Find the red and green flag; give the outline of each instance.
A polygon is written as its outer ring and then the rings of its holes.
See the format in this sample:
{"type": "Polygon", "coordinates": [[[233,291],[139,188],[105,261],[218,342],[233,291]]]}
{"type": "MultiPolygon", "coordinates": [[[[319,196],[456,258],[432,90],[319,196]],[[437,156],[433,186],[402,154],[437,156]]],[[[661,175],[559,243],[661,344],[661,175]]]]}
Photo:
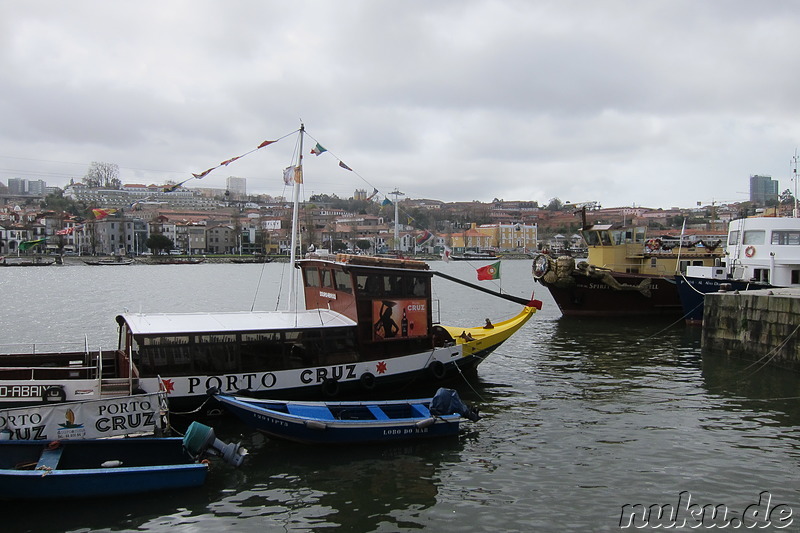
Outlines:
{"type": "Polygon", "coordinates": [[[477,269],[477,280],[495,280],[500,278],[500,261],[492,264],[477,269]]]}
{"type": "Polygon", "coordinates": [[[91,209],[94,215],[96,220],[101,220],[117,212],[117,209],[91,209]]]}

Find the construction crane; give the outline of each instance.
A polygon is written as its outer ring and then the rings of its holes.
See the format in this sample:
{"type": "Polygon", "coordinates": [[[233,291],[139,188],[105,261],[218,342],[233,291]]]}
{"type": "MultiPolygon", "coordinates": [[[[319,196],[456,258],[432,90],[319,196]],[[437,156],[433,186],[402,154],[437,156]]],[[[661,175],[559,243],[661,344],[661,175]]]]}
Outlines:
{"type": "Polygon", "coordinates": [[[574,208],[573,214],[581,213],[581,227],[583,228],[587,227],[587,223],[586,214],[587,209],[591,211],[600,209],[601,205],[596,201],[589,201],[576,203],[572,203],[566,200],[565,206],[574,208]]]}

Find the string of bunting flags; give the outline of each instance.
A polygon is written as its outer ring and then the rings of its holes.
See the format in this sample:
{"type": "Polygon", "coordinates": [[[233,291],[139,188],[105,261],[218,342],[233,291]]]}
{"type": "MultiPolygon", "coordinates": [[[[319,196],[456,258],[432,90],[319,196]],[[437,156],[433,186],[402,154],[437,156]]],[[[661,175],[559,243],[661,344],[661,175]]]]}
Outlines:
{"type": "MultiPolygon", "coordinates": [[[[204,178],[217,169],[225,167],[246,156],[291,136],[299,130],[295,130],[273,140],[265,140],[254,148],[244,153],[227,159],[199,173],[192,173],[190,177],[177,183],[164,186],[160,191],[167,193],[173,192],[191,180],[195,179],[199,180],[204,178]]],[[[336,159],[340,168],[352,172],[368,185],[372,186],[365,178],[309,135],[315,144],[310,153],[317,156],[327,153],[336,159]]],[[[294,183],[303,184],[303,174],[302,163],[285,168],[283,174],[284,184],[288,186],[294,183]]],[[[96,222],[118,212],[120,210],[113,208],[96,208],[91,210],[96,222]]],[[[86,224],[82,223],[56,231],[52,237],[69,235],[84,228],[86,224]]],[[[435,237],[431,232],[426,230],[423,234],[416,238],[416,244],[420,246],[426,244],[435,237]]],[[[35,240],[21,242],[19,246],[22,251],[47,241],[48,237],[35,240]]],[[[128,206],[130,210],[148,199],[144,198],[132,203],[128,206]]],[[[373,192],[368,196],[367,200],[374,198],[380,191],[373,186],[373,192]]],[[[385,198],[381,205],[386,206],[393,205],[391,200],[385,198]]],[[[449,249],[445,249],[444,260],[449,260],[449,249]]],[[[408,213],[409,220],[415,220],[413,216],[408,213]]]]}

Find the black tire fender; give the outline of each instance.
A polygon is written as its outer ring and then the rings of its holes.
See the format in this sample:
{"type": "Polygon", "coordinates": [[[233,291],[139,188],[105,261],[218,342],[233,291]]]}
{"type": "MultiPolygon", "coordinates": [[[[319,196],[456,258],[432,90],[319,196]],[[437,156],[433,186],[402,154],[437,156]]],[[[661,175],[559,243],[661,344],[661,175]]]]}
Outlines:
{"type": "Polygon", "coordinates": [[[327,378],[322,383],[322,394],[326,397],[332,398],[338,395],[339,391],[339,383],[337,379],[327,378]]]}
{"type": "Polygon", "coordinates": [[[375,387],[375,377],[372,373],[368,372],[364,372],[359,379],[362,387],[367,390],[373,390],[375,387]]]}
{"type": "Polygon", "coordinates": [[[444,378],[446,372],[445,365],[441,361],[435,360],[429,364],[428,367],[432,376],[438,380],[444,378]]]}

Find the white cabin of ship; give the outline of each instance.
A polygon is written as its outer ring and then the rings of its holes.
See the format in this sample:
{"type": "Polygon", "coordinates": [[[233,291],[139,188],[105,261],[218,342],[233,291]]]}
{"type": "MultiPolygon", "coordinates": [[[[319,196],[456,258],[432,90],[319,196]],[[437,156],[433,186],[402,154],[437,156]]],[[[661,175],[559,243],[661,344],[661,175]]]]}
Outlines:
{"type": "Polygon", "coordinates": [[[784,217],[754,217],[732,221],[729,226],[728,243],[726,251],[726,274],[729,278],[761,282],[780,287],[800,286],[800,219],[784,217]]]}

